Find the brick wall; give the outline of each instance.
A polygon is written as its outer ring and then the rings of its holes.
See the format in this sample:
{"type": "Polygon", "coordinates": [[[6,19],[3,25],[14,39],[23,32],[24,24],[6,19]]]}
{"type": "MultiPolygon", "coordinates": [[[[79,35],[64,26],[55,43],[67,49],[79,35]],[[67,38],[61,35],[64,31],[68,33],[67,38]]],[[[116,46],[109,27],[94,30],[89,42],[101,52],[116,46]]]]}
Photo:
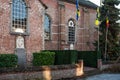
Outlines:
{"type": "MultiPolygon", "coordinates": [[[[29,7],[31,8],[28,8],[28,17],[29,21],[28,19],[29,22],[28,23],[30,31],[30,32],[29,36],[23,36],[25,39],[25,48],[27,56],[27,60],[30,61],[32,60],[32,53],[38,51],[39,51],[44,49],[44,45],[43,42],[44,44],[43,33],[43,19],[44,15],[43,17],[44,11],[45,9],[44,8],[38,0],[30,0],[29,3],[30,4],[29,7]]],[[[15,53],[14,51],[16,47],[16,37],[19,35],[11,35],[10,32],[10,28],[11,24],[10,26],[11,16],[11,7],[10,0],[0,0],[0,53],[15,53]]]]}
{"type": "MultiPolygon", "coordinates": [[[[68,49],[70,48],[70,44],[68,44],[68,20],[72,18],[72,19],[76,20],[76,6],[74,4],[58,1],[60,2],[57,2],[53,0],[51,2],[47,0],[42,0],[46,5],[47,3],[48,8],[46,12],[47,13],[51,16],[52,22],[51,28],[52,30],[52,35],[51,33],[52,40],[48,41],[45,41],[45,49],[49,50],[52,49],[68,49]]],[[[82,51],[89,50],[94,50],[95,47],[94,46],[92,43],[93,43],[96,38],[97,40],[97,33],[94,27],[95,27],[94,22],[96,17],[96,13],[95,9],[89,8],[85,6],[80,6],[80,9],[81,15],[78,21],[78,27],[75,29],[77,30],[76,37],[76,42],[74,46],[74,49],[81,51],[82,49],[82,51]],[[87,11],[83,10],[86,9],[87,11]]]]}
{"type": "Polygon", "coordinates": [[[30,61],[32,57],[32,53],[38,51],[43,50],[44,46],[43,35],[44,31],[43,33],[43,19],[44,15],[43,17],[44,13],[44,8],[38,0],[30,0],[29,2],[30,4],[29,13],[28,17],[29,15],[29,23],[30,31],[30,35],[25,37],[25,39],[26,43],[25,41],[26,46],[27,56],[29,61],[30,61]]]}
{"type": "Polygon", "coordinates": [[[10,5],[8,0],[7,1],[5,0],[0,0],[0,13],[1,11],[0,16],[0,53],[14,53],[15,43],[15,36],[10,35],[9,33],[10,31],[9,32],[10,22],[10,14],[11,16],[10,11],[10,5]]]}

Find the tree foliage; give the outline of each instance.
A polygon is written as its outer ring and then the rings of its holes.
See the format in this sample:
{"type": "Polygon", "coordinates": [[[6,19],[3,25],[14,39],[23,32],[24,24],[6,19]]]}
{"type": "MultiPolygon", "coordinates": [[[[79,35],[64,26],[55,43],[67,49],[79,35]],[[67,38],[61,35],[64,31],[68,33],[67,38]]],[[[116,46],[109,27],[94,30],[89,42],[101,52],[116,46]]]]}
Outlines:
{"type": "Polygon", "coordinates": [[[120,40],[118,36],[120,33],[120,27],[119,23],[115,22],[118,21],[120,19],[119,15],[120,13],[118,8],[116,8],[117,4],[118,6],[120,2],[119,0],[104,0],[103,3],[103,4],[100,8],[100,15],[99,19],[101,23],[100,22],[99,29],[99,34],[100,32],[99,36],[99,40],[100,44],[99,42],[99,47],[102,53],[104,59],[105,57],[106,56],[107,56],[107,58],[113,59],[113,58],[117,57],[120,53],[120,45],[119,40],[120,40]],[[106,22],[106,18],[108,18],[109,22],[108,33],[105,32],[107,31],[106,22]],[[107,55],[105,55],[105,47],[105,43],[107,43],[107,47],[106,48],[107,48],[106,53],[107,55]],[[107,33],[107,42],[106,39],[106,35],[107,33]]]}

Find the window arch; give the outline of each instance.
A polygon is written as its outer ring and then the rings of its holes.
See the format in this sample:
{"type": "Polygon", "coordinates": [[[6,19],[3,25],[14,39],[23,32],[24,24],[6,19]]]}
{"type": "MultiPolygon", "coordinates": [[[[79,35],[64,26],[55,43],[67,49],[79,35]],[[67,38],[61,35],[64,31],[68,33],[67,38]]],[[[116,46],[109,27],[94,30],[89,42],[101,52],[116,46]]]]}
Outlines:
{"type": "Polygon", "coordinates": [[[51,36],[51,19],[49,15],[47,14],[45,14],[44,21],[44,36],[45,40],[50,40],[51,36]]]}
{"type": "Polygon", "coordinates": [[[70,19],[68,22],[68,42],[70,43],[74,43],[75,41],[75,23],[73,19],[70,19]]]}
{"type": "Polygon", "coordinates": [[[28,28],[27,22],[28,20],[28,13],[27,6],[25,2],[25,0],[12,0],[12,24],[11,31],[15,33],[26,33],[28,28]]]}

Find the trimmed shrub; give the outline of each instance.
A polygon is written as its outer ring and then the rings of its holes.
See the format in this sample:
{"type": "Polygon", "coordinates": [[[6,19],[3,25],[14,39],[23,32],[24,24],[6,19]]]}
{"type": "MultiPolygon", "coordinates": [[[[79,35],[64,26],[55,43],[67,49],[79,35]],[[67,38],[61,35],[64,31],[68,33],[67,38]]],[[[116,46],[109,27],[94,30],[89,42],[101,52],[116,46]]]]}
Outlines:
{"type": "Polygon", "coordinates": [[[49,65],[54,65],[55,55],[55,53],[54,52],[46,51],[42,51],[44,52],[39,52],[33,53],[33,65],[36,66],[49,65]]]}
{"type": "Polygon", "coordinates": [[[0,54],[0,68],[7,67],[15,67],[17,64],[17,56],[14,54],[0,54]]]}
{"type": "Polygon", "coordinates": [[[97,59],[100,59],[100,55],[101,57],[100,53],[99,53],[95,51],[78,51],[78,60],[81,59],[83,59],[85,67],[86,66],[93,67],[97,67],[97,59]]]}
{"type": "Polygon", "coordinates": [[[77,61],[77,51],[75,50],[43,50],[46,51],[55,52],[55,63],[53,64],[58,65],[62,65],[71,64],[75,64],[77,61]]]}

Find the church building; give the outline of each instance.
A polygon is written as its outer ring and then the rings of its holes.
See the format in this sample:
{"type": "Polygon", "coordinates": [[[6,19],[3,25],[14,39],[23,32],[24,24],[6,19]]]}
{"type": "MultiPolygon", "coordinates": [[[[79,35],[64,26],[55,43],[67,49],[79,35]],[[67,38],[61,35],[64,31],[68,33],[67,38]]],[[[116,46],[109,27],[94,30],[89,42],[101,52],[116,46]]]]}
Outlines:
{"type": "Polygon", "coordinates": [[[94,23],[96,18],[96,9],[98,6],[91,2],[87,0],[78,0],[78,7],[80,14],[79,18],[77,20],[76,17],[76,1],[74,0],[0,0],[0,54],[4,53],[5,54],[17,54],[19,58],[28,60],[26,61],[31,63],[32,59],[32,53],[35,52],[43,50],[68,50],[73,49],[71,50],[86,51],[92,51],[96,48],[93,44],[94,41],[97,40],[97,32],[95,28],[96,27],[94,23]]]}

